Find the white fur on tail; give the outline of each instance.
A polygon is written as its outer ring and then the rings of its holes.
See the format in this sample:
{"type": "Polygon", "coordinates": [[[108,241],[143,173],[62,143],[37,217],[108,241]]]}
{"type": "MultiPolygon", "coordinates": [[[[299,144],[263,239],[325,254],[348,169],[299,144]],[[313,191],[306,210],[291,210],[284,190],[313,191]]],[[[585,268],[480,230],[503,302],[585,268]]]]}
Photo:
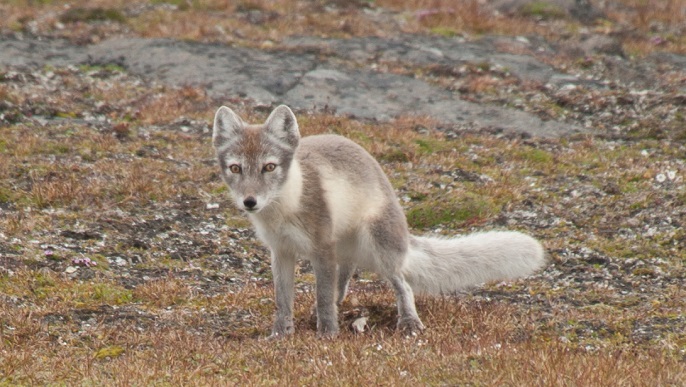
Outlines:
{"type": "Polygon", "coordinates": [[[540,243],[533,238],[518,232],[505,231],[479,233],[453,238],[411,237],[410,247],[402,271],[407,281],[415,292],[433,294],[448,294],[464,288],[496,280],[504,280],[528,276],[545,264],[545,253],[540,243]]]}

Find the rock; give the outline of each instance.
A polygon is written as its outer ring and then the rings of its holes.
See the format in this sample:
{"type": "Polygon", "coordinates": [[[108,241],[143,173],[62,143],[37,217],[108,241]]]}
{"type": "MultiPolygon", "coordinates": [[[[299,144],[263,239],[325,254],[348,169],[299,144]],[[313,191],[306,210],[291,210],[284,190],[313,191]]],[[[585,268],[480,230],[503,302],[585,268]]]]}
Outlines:
{"type": "Polygon", "coordinates": [[[531,17],[542,19],[572,18],[584,24],[591,24],[602,18],[606,18],[605,13],[598,9],[588,0],[547,0],[543,1],[539,0],[497,0],[491,3],[494,8],[499,12],[509,15],[515,15],[531,17]]]}
{"type": "Polygon", "coordinates": [[[366,317],[361,317],[354,320],[351,324],[352,330],[356,333],[364,333],[364,332],[367,328],[367,324],[368,318],[366,317]]]}
{"type": "Polygon", "coordinates": [[[76,273],[79,269],[78,267],[73,266],[69,266],[65,269],[65,273],[69,275],[76,273]]]}
{"type": "MultiPolygon", "coordinates": [[[[300,110],[322,110],[364,119],[386,121],[406,115],[430,116],[440,122],[452,125],[520,132],[541,137],[556,137],[585,131],[580,127],[572,124],[542,120],[535,115],[518,110],[490,105],[484,106],[463,100],[453,92],[408,75],[383,73],[366,68],[357,69],[320,59],[312,53],[294,52],[299,48],[310,50],[312,42],[321,44],[321,39],[287,43],[284,50],[264,50],[162,39],[116,38],[88,46],[74,46],[62,40],[17,40],[12,38],[0,40],[0,66],[62,66],[84,64],[98,65],[115,64],[134,74],[155,79],[177,86],[190,84],[204,87],[210,96],[217,98],[248,98],[258,104],[271,105],[283,103],[300,110]]],[[[544,82],[555,73],[550,67],[529,56],[497,52],[491,43],[465,43],[455,40],[410,35],[402,37],[409,41],[368,38],[322,41],[342,57],[356,51],[360,61],[378,54],[385,60],[399,60],[421,65],[441,60],[450,63],[489,60],[495,67],[507,68],[523,78],[533,74],[535,82],[544,82]]]]}
{"type": "Polygon", "coordinates": [[[610,36],[604,35],[592,35],[581,42],[580,46],[583,52],[587,55],[604,54],[624,57],[624,53],[620,42],[616,39],[610,36]]]}

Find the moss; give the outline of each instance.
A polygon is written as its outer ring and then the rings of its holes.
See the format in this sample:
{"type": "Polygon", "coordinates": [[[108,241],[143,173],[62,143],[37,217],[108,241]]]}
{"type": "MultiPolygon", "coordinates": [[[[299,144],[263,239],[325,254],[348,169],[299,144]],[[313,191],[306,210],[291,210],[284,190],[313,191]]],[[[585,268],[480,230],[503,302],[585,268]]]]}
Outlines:
{"type": "Polygon", "coordinates": [[[535,148],[524,148],[519,152],[519,157],[524,160],[530,162],[534,164],[548,164],[552,162],[554,158],[549,152],[541,149],[535,148]]]}
{"type": "Polygon", "coordinates": [[[16,200],[15,191],[9,188],[0,185],[0,203],[11,203],[15,201],[16,200]]]}
{"type": "Polygon", "coordinates": [[[81,71],[86,73],[91,72],[104,71],[114,73],[122,73],[126,70],[122,66],[112,63],[105,64],[85,64],[78,66],[81,71]]]}
{"type": "Polygon", "coordinates": [[[65,112],[60,111],[56,112],[55,116],[59,118],[73,118],[71,119],[78,117],[78,114],[74,112],[65,112]]]}
{"type": "Polygon", "coordinates": [[[132,291],[124,288],[117,285],[105,283],[101,283],[94,285],[78,286],[75,290],[80,301],[86,304],[90,301],[97,301],[102,303],[120,305],[129,303],[133,301],[133,295],[132,291]]]}
{"type": "Polygon", "coordinates": [[[678,193],[676,199],[676,203],[679,205],[686,205],[686,192],[682,192],[684,191],[678,193]]]}
{"type": "Polygon", "coordinates": [[[59,155],[71,153],[71,148],[68,144],[60,143],[53,143],[46,147],[45,150],[47,154],[52,154],[59,155]]]}
{"type": "Polygon", "coordinates": [[[438,138],[425,138],[416,140],[415,143],[418,147],[420,152],[423,154],[432,154],[448,150],[451,148],[450,143],[449,143],[438,138]]]}
{"type": "Polygon", "coordinates": [[[367,133],[362,131],[354,131],[349,133],[345,133],[337,131],[334,131],[334,133],[345,136],[364,147],[367,149],[375,142],[379,140],[371,136],[367,133]]]}
{"type": "Polygon", "coordinates": [[[112,346],[104,347],[95,352],[94,357],[96,359],[105,359],[109,358],[110,359],[115,358],[121,356],[125,352],[123,348],[117,345],[112,346]]]}
{"type": "Polygon", "coordinates": [[[103,271],[105,271],[109,269],[109,260],[104,256],[100,254],[94,254],[87,257],[92,261],[97,263],[97,265],[92,267],[94,270],[103,271]]]}
{"type": "Polygon", "coordinates": [[[431,34],[437,35],[445,37],[454,37],[459,35],[458,31],[450,27],[444,26],[437,26],[430,29],[431,34]]]}
{"type": "Polygon", "coordinates": [[[429,153],[433,153],[435,149],[435,142],[428,139],[421,139],[416,141],[415,142],[421,152],[426,154],[429,153]]]}
{"type": "Polygon", "coordinates": [[[475,64],[475,68],[480,71],[487,72],[491,70],[491,63],[487,61],[482,61],[475,64]]]}
{"type": "Polygon", "coordinates": [[[416,202],[420,202],[424,200],[428,197],[428,194],[423,192],[419,192],[411,191],[413,192],[409,192],[408,195],[411,200],[416,202]]]}
{"type": "Polygon", "coordinates": [[[50,273],[32,272],[25,272],[18,275],[8,276],[9,275],[0,276],[0,292],[9,296],[15,296],[27,298],[34,297],[38,300],[43,300],[53,293],[56,285],[56,279],[50,273]]]}
{"type": "Polygon", "coordinates": [[[64,23],[90,22],[97,21],[111,21],[120,23],[124,23],[126,20],[126,16],[118,10],[110,8],[88,8],[77,7],[69,9],[60,16],[60,21],[64,23]]]}
{"type": "Polygon", "coordinates": [[[473,195],[464,195],[459,198],[442,201],[436,201],[432,200],[421,203],[413,207],[407,211],[407,217],[409,225],[414,228],[423,229],[431,228],[441,225],[454,225],[478,223],[484,219],[489,217],[496,213],[498,209],[494,202],[490,198],[473,195]]]}
{"type": "MultiPolygon", "coordinates": [[[[239,13],[243,13],[255,11],[265,11],[265,7],[259,3],[255,1],[240,1],[235,7],[235,11],[239,13]]],[[[182,0],[175,0],[178,1],[184,1],[182,0]]]]}
{"type": "Polygon", "coordinates": [[[532,1],[521,6],[519,10],[520,14],[530,17],[534,17],[544,19],[559,19],[565,17],[565,11],[561,7],[556,4],[551,3],[544,1],[532,1]]]}
{"type": "Polygon", "coordinates": [[[392,149],[378,156],[379,159],[386,162],[405,162],[409,161],[409,157],[402,149],[396,148],[392,148],[392,149]]]}

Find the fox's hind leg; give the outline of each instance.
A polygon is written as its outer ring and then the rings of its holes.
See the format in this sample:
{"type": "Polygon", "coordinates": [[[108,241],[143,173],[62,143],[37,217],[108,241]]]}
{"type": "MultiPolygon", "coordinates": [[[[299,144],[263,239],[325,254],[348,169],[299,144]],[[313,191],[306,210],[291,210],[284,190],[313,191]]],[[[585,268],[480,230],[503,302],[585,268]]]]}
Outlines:
{"type": "Polygon", "coordinates": [[[369,230],[371,238],[370,253],[374,258],[376,268],[392,285],[396,295],[398,314],[398,329],[408,332],[419,332],[425,328],[417,315],[413,291],[401,272],[409,247],[409,234],[405,218],[401,208],[394,199],[393,204],[389,204],[382,215],[373,222],[369,230]]]}
{"type": "Polygon", "coordinates": [[[410,286],[401,274],[398,273],[388,278],[395,290],[398,310],[398,317],[397,328],[408,333],[419,333],[425,328],[418,316],[416,309],[413,291],[410,286]]]}
{"type": "Polygon", "coordinates": [[[354,263],[346,262],[338,265],[338,285],[337,304],[340,306],[347,294],[348,289],[350,280],[355,271],[356,267],[354,263]]]}

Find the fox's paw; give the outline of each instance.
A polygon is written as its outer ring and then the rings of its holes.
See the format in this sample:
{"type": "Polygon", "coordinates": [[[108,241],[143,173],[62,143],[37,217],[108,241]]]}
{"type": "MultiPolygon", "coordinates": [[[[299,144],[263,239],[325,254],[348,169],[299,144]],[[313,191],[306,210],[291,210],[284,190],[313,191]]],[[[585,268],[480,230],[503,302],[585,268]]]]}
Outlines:
{"type": "Polygon", "coordinates": [[[293,331],[289,332],[273,332],[268,336],[265,339],[269,341],[273,341],[280,340],[292,335],[293,331]]]}
{"type": "Polygon", "coordinates": [[[337,321],[327,321],[326,322],[320,321],[318,322],[317,337],[324,339],[332,339],[338,336],[339,332],[339,329],[337,321]]]}
{"type": "Polygon", "coordinates": [[[397,330],[402,332],[407,335],[412,335],[412,336],[420,334],[425,328],[421,321],[417,318],[399,318],[397,325],[397,330]]]}
{"type": "Polygon", "coordinates": [[[335,339],[338,336],[339,332],[340,331],[328,331],[324,332],[317,332],[317,337],[320,339],[327,340],[331,340],[335,339]]]}
{"type": "Polygon", "coordinates": [[[270,335],[267,338],[267,340],[277,340],[282,339],[291,335],[294,333],[294,329],[293,325],[287,325],[275,324],[270,335]]]}

